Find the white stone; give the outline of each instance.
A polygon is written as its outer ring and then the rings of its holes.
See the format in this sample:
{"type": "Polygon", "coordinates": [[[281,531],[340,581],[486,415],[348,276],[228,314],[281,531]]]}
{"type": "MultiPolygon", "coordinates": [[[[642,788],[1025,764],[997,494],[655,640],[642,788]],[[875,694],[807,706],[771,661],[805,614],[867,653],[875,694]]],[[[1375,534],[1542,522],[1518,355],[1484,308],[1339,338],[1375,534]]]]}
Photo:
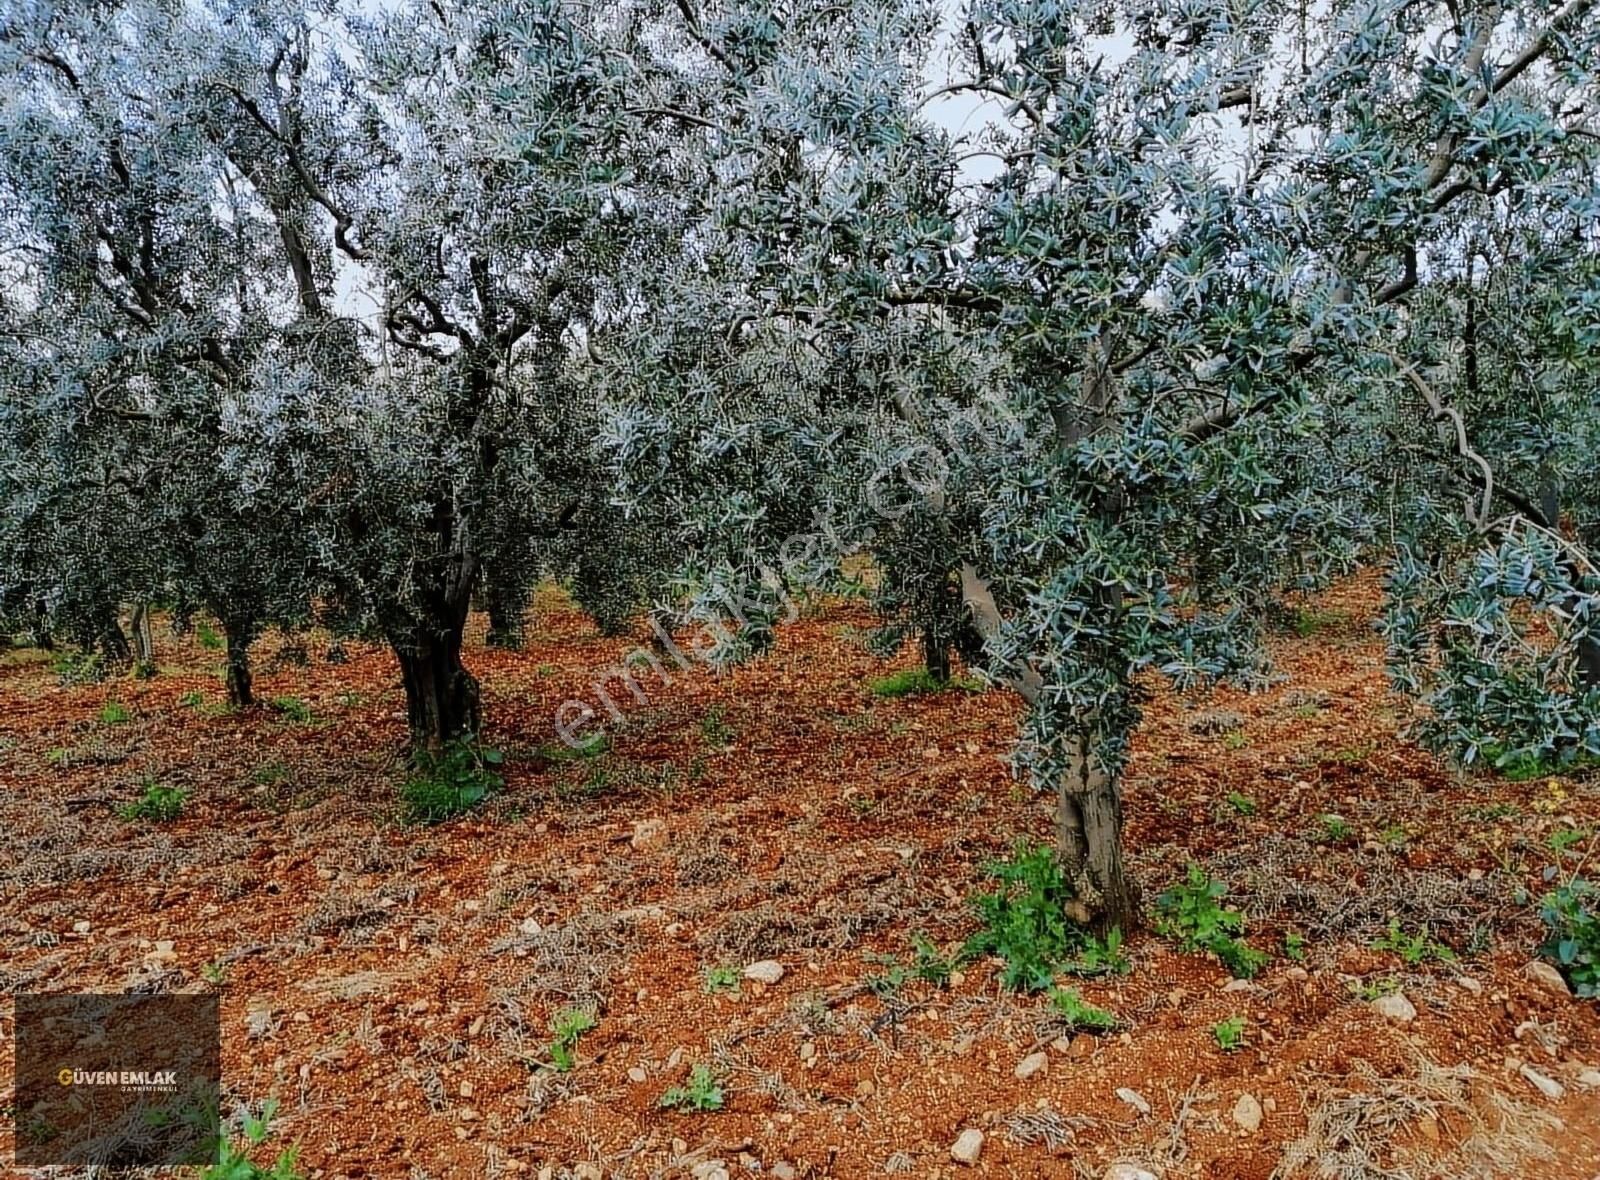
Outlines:
{"type": "Polygon", "coordinates": [[[984,1141],[983,1131],[974,1128],[968,1128],[962,1131],[950,1149],[950,1157],[957,1162],[966,1165],[975,1165],[980,1157],[984,1141]]]}
{"type": "Polygon", "coordinates": [[[730,1175],[724,1161],[720,1159],[712,1159],[699,1162],[691,1168],[690,1175],[694,1180],[730,1180],[730,1175]]]}
{"type": "Polygon", "coordinates": [[[631,1081],[635,1083],[642,1083],[646,1081],[648,1077],[647,1071],[642,1066],[634,1066],[628,1070],[628,1076],[631,1081]]]}
{"type": "Polygon", "coordinates": [[[1048,1066],[1048,1055],[1043,1052],[1035,1052],[1022,1059],[1015,1068],[1014,1073],[1019,1080],[1026,1080],[1040,1073],[1048,1066]]]}
{"type": "Polygon", "coordinates": [[[1117,1163],[1110,1166],[1103,1175],[1102,1180],[1159,1180],[1157,1174],[1144,1168],[1128,1163],[1117,1163]]]}
{"type": "Polygon", "coordinates": [[[771,1174],[775,1180],[798,1180],[798,1173],[792,1164],[785,1160],[779,1160],[772,1165],[771,1174]]]}
{"type": "Polygon", "coordinates": [[[1128,1088],[1118,1088],[1115,1092],[1116,1097],[1136,1110],[1143,1115],[1151,1114],[1152,1109],[1148,1101],[1138,1091],[1128,1088]]]}
{"type": "Polygon", "coordinates": [[[1482,995],[1483,987],[1482,983],[1473,977],[1462,975],[1454,978],[1454,984],[1475,995],[1482,995]]]}
{"type": "Polygon", "coordinates": [[[83,936],[88,935],[91,931],[92,927],[90,922],[86,920],[79,920],[74,923],[73,928],[73,932],[78,935],[83,936]]]}
{"type": "Polygon", "coordinates": [[[1592,1068],[1585,1068],[1576,1075],[1576,1083],[1581,1087],[1588,1089],[1600,1089],[1600,1071],[1592,1068]]]}
{"type": "Polygon", "coordinates": [[[660,848],[667,843],[668,834],[665,822],[657,817],[636,821],[629,845],[636,851],[649,852],[660,848]]]}
{"type": "Polygon", "coordinates": [[[1539,960],[1529,962],[1524,968],[1524,974],[1545,990],[1554,995],[1566,998],[1571,996],[1571,992],[1563,976],[1552,964],[1539,960]]]}
{"type": "Polygon", "coordinates": [[[519,924],[519,932],[526,936],[536,936],[542,932],[542,926],[536,919],[530,916],[526,918],[519,924]]]}
{"type": "Polygon", "coordinates": [[[1234,1122],[1247,1132],[1252,1134],[1259,1130],[1264,1116],[1263,1108],[1255,1095],[1248,1093],[1241,1094],[1232,1111],[1232,1115],[1234,1122]]]}
{"type": "Polygon", "coordinates": [[[770,985],[775,984],[785,975],[785,969],[781,963],[775,960],[764,960],[749,964],[744,969],[743,974],[744,978],[770,985]]]}
{"type": "Polygon", "coordinates": [[[1414,1006],[1402,992],[1396,992],[1376,998],[1371,1005],[1374,1011],[1387,1019],[1400,1023],[1409,1023],[1417,1017],[1417,1011],[1414,1006]]]}
{"type": "Polygon", "coordinates": [[[1519,1071],[1524,1078],[1547,1097],[1553,1100],[1559,1100],[1565,1095],[1565,1087],[1555,1080],[1524,1064],[1519,1071]]]}

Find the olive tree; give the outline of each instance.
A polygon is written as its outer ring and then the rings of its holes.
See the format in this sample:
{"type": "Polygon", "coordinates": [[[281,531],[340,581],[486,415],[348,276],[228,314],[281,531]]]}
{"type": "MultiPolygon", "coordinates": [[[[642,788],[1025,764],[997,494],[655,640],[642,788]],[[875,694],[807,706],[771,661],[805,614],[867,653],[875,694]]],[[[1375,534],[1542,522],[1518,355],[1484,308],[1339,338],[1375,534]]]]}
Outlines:
{"type": "MultiPolygon", "coordinates": [[[[1385,426],[1417,411],[1451,424],[1455,395],[1416,376],[1407,306],[1455,275],[1429,253],[1466,200],[1552,189],[1541,154],[1555,120],[1588,106],[1597,35],[1581,1],[1551,12],[1542,5],[1211,3],[1171,6],[983,0],[948,27],[951,65],[931,82],[926,60],[940,13],[912,5],[681,5],[706,114],[725,108],[739,115],[705,134],[730,181],[708,215],[731,262],[713,275],[723,320],[732,334],[781,333],[826,350],[922,314],[988,360],[962,423],[938,447],[942,476],[910,485],[912,503],[972,518],[979,543],[960,565],[966,605],[986,637],[988,666],[1027,700],[1018,760],[1057,800],[1059,851],[1081,899],[1106,924],[1133,921],[1138,895],[1122,864],[1122,769],[1152,675],[1183,685],[1262,671],[1259,631],[1268,596],[1346,568],[1378,532],[1373,514],[1399,470],[1385,426]],[[956,94],[991,101],[994,115],[964,142],[930,119],[929,106],[956,94]],[[997,162],[987,178],[963,181],[961,158],[977,152],[997,162]]],[[[826,448],[829,505],[859,503],[928,442],[883,388],[847,408],[867,446],[826,448]]],[[[1455,479],[1476,455],[1455,432],[1427,436],[1455,479]]],[[[638,415],[624,415],[623,454],[643,458],[638,415]]]]}

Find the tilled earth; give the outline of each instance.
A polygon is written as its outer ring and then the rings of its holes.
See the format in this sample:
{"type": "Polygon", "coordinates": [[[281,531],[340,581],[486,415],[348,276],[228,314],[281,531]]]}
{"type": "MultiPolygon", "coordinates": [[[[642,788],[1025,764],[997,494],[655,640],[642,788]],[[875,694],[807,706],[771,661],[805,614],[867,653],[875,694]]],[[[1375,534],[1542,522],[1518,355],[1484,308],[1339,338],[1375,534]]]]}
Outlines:
{"type": "MultiPolygon", "coordinates": [[[[1105,1176],[1119,1162],[1164,1178],[1600,1176],[1600,1011],[1529,973],[1546,867],[1599,874],[1600,788],[1571,776],[1516,783],[1455,772],[1401,736],[1409,705],[1386,690],[1370,580],[1324,594],[1274,643],[1279,680],[1258,693],[1155,694],[1127,778],[1128,843],[1149,903],[1194,860],[1223,882],[1271,964],[1250,983],[1148,931],[1129,936],[1130,973],[1075,985],[1121,1020],[1112,1033],[1067,1035],[1045,999],[1003,993],[995,961],[969,963],[945,989],[906,975],[916,934],[949,951],[971,934],[985,863],[1050,830],[1048,805],[1013,780],[1006,758],[1019,703],[1002,690],[877,698],[867,686],[890,670],[861,644],[870,619],[850,605],[818,610],[786,629],[776,652],[722,677],[701,669],[640,674],[641,701],[615,680],[606,749],[576,756],[555,739],[556,709],[569,698],[600,705],[593,685],[634,643],[603,639],[553,590],[538,596],[523,652],[469,651],[507,784],[469,817],[426,828],[400,822],[402,703],[392,661],[381,649],[349,644],[344,664],[270,640],[258,646],[260,708],[233,715],[221,708],[220,653],[193,636],[162,638],[158,676],[66,687],[41,652],[0,656],[0,991],[216,991],[222,998],[225,1090],[233,1103],[280,1102],[263,1158],[292,1142],[309,1177],[1105,1176]],[[659,1104],[699,1064],[711,1068],[725,1095],[721,1111],[683,1114],[659,1104]],[[551,1020],[573,1006],[597,1015],[568,1072],[550,1068],[551,1020]],[[117,812],[152,781],[190,792],[171,823],[127,822],[117,812]],[[1457,956],[1413,962],[1375,945],[1394,923],[1457,956]],[[950,1150],[964,1130],[983,1132],[976,1163],[957,1163],[950,1150]],[[1243,1016],[1243,1048],[1220,1050],[1213,1026],[1243,1016]],[[1384,1014],[1398,993],[1416,1010],[1409,1022],[1384,1014]],[[1550,837],[1588,832],[1563,853],[1550,837]]],[[[0,1037],[0,1079],[10,1076],[9,1038],[0,1037]]]]}

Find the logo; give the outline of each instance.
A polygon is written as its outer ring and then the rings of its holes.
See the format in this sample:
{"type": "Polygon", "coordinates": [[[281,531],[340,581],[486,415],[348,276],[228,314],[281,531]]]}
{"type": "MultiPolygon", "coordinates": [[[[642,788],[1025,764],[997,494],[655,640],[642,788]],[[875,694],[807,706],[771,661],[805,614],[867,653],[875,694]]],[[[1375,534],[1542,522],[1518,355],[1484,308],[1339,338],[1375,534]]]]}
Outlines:
{"type": "Polygon", "coordinates": [[[177,1070],[84,1070],[64,1067],[56,1074],[60,1086],[87,1086],[112,1088],[127,1092],[158,1092],[177,1093],[177,1070]]]}

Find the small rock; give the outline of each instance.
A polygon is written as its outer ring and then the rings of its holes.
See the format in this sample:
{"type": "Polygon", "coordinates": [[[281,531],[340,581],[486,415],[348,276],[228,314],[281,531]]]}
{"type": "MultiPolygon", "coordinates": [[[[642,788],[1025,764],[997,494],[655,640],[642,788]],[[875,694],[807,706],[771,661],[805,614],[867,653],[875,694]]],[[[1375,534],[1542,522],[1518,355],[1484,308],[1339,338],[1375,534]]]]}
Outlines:
{"type": "Polygon", "coordinates": [[[1547,1097],[1553,1100],[1559,1100],[1565,1095],[1565,1087],[1555,1080],[1524,1064],[1519,1071],[1521,1075],[1547,1097]]]}
{"type": "Polygon", "coordinates": [[[1396,992],[1376,998],[1371,1004],[1374,1011],[1385,1018],[1398,1023],[1409,1023],[1417,1017],[1417,1011],[1414,1006],[1402,992],[1396,992]]]}
{"type": "Polygon", "coordinates": [[[631,1081],[635,1083],[642,1083],[646,1081],[648,1076],[647,1072],[642,1066],[634,1066],[628,1070],[628,1076],[631,1081]]]}
{"type": "Polygon", "coordinates": [[[1129,1163],[1117,1163],[1108,1168],[1101,1180],[1160,1180],[1156,1173],[1129,1163]]]}
{"type": "Polygon", "coordinates": [[[1051,1050],[1065,1055],[1069,1053],[1071,1048],[1071,1038],[1065,1036],[1061,1036],[1054,1039],[1050,1044],[1051,1050]]]}
{"type": "Polygon", "coordinates": [[[857,1084],[856,1091],[858,1097],[865,1098],[872,1097],[876,1092],[876,1087],[874,1082],[869,1079],[863,1079],[857,1084]]]}
{"type": "Polygon", "coordinates": [[[472,1082],[464,1080],[460,1084],[458,1091],[460,1098],[471,1098],[474,1094],[474,1086],[472,1082]]]}
{"type": "Polygon", "coordinates": [[[1539,960],[1529,962],[1524,968],[1524,974],[1542,988],[1554,995],[1565,998],[1571,996],[1571,991],[1561,973],[1549,963],[1539,960]]]}
{"type": "Polygon", "coordinates": [[[710,1159],[695,1164],[690,1171],[690,1176],[695,1180],[730,1180],[730,1175],[724,1161],[720,1159],[710,1159]]]}
{"type": "Polygon", "coordinates": [[[665,822],[658,818],[651,818],[636,821],[630,841],[630,845],[633,850],[643,852],[655,851],[666,844],[668,836],[665,822]]]}
{"type": "Polygon", "coordinates": [[[520,933],[526,936],[534,936],[542,933],[542,925],[532,916],[526,918],[520,923],[519,928],[520,933]]]}
{"type": "Polygon", "coordinates": [[[802,1062],[808,1062],[815,1059],[817,1051],[814,1043],[808,1041],[803,1043],[799,1046],[798,1055],[802,1062]]]}
{"type": "Polygon", "coordinates": [[[1580,1071],[1576,1077],[1576,1084],[1587,1089],[1600,1089],[1600,1071],[1592,1068],[1587,1068],[1580,1071]]]}
{"type": "Polygon", "coordinates": [[[1454,978],[1453,982],[1458,986],[1475,995],[1481,995],[1483,990],[1483,984],[1473,977],[1462,975],[1454,978]]]}
{"type": "Polygon", "coordinates": [[[1264,1115],[1260,1102],[1254,1095],[1248,1093],[1241,1094],[1232,1111],[1233,1121],[1247,1132],[1253,1134],[1260,1129],[1264,1115]]]}
{"type": "Polygon", "coordinates": [[[1259,990],[1258,985],[1247,979],[1234,979],[1227,982],[1222,989],[1225,993],[1252,992],[1259,990]]]}
{"type": "Polygon", "coordinates": [[[1091,1057],[1095,1051],[1096,1046],[1095,1037],[1085,1033],[1079,1033],[1071,1039],[1069,1047],[1069,1056],[1077,1061],[1091,1057]]]}
{"type": "Polygon", "coordinates": [[[1305,982],[1309,977],[1309,973],[1304,967],[1296,966],[1291,966],[1284,973],[1286,978],[1298,982],[1305,982]]]}
{"type": "Polygon", "coordinates": [[[594,1163],[585,1161],[575,1164],[572,1169],[573,1180],[604,1180],[602,1169],[594,1163]]]}
{"type": "Polygon", "coordinates": [[[1014,1073],[1015,1077],[1020,1080],[1026,1080],[1042,1072],[1048,1066],[1048,1055],[1044,1052],[1035,1052],[1022,1059],[1015,1068],[1014,1073]]]}
{"type": "Polygon", "coordinates": [[[785,969],[781,963],[775,960],[764,960],[750,964],[744,968],[743,976],[747,979],[769,985],[775,984],[785,975],[785,969]]]}
{"type": "Polygon", "coordinates": [[[958,1163],[971,1166],[976,1164],[980,1156],[984,1141],[984,1133],[976,1128],[968,1128],[962,1131],[950,1149],[950,1157],[958,1163]]]}
{"type": "Polygon", "coordinates": [[[1440,1129],[1437,1118],[1432,1115],[1423,1115],[1417,1122],[1418,1128],[1423,1137],[1434,1143],[1439,1143],[1441,1139],[1440,1129]]]}
{"type": "Polygon", "coordinates": [[[85,936],[89,934],[92,928],[90,922],[86,920],[78,920],[73,925],[73,933],[80,936],[85,936]]]}
{"type": "Polygon", "coordinates": [[[775,1180],[798,1180],[798,1173],[792,1164],[785,1160],[779,1160],[774,1163],[770,1171],[775,1180]]]}
{"type": "Polygon", "coordinates": [[[1115,1092],[1116,1097],[1132,1107],[1142,1115],[1150,1115],[1152,1109],[1148,1101],[1138,1091],[1128,1088],[1118,1088],[1115,1092]]]}

